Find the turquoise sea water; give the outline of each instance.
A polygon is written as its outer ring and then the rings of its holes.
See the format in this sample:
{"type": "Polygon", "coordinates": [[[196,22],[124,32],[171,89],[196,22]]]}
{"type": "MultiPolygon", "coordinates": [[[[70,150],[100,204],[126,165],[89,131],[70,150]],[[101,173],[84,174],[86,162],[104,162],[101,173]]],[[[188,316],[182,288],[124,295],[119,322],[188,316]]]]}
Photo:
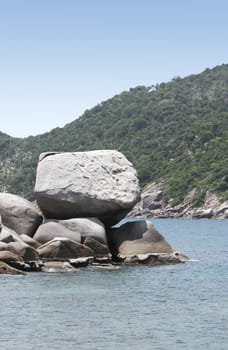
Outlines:
{"type": "Polygon", "coordinates": [[[156,219],[152,221],[174,248],[189,255],[193,260],[185,264],[171,266],[149,267],[145,266],[123,267],[118,270],[85,269],[72,273],[35,273],[24,276],[0,276],[1,317],[0,328],[0,345],[2,350],[64,349],[69,350],[77,349],[84,350],[99,349],[114,350],[143,349],[170,350],[187,349],[228,350],[228,221],[156,219]]]}

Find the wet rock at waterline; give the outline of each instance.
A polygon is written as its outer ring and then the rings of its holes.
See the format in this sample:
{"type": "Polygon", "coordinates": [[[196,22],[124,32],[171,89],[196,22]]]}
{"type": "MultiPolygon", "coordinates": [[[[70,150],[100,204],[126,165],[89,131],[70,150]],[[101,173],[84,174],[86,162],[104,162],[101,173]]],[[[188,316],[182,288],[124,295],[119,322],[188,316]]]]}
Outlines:
{"type": "Polygon", "coordinates": [[[26,274],[24,272],[9,265],[4,262],[0,261],[0,276],[1,274],[16,275],[22,275],[26,274]]]}
{"type": "Polygon", "coordinates": [[[42,267],[42,271],[45,272],[53,273],[66,272],[71,272],[76,269],[68,262],[66,261],[47,261],[46,263],[45,261],[42,267]]]}
{"type": "Polygon", "coordinates": [[[117,222],[124,217],[133,207],[140,197],[140,190],[136,171],[132,165],[123,154],[114,150],[100,150],[98,151],[68,153],[47,153],[41,154],[38,165],[37,172],[35,190],[35,194],[39,207],[47,218],[58,219],[66,219],[78,217],[96,217],[109,226],[117,222]]]}
{"type": "Polygon", "coordinates": [[[174,252],[169,254],[167,253],[153,253],[147,254],[127,255],[123,255],[119,254],[118,256],[118,260],[125,264],[131,265],[138,264],[154,266],[159,265],[169,265],[174,264],[183,263],[189,260],[190,259],[186,256],[182,254],[177,252],[174,252]]]}

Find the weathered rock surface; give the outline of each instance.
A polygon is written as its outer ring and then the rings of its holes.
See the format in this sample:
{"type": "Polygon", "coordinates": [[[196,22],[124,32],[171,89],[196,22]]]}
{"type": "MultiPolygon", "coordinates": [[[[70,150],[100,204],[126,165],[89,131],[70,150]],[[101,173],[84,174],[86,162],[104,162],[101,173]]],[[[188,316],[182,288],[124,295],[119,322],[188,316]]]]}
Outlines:
{"type": "Polygon", "coordinates": [[[51,259],[56,258],[61,258],[66,259],[82,257],[93,256],[93,251],[88,247],[79,243],[66,238],[56,238],[46,243],[38,248],[37,250],[41,258],[51,259]]]}
{"type": "Polygon", "coordinates": [[[117,222],[125,216],[139,199],[140,195],[140,190],[136,172],[131,163],[119,152],[112,150],[104,150],[100,151],[80,152],[71,153],[41,154],[37,170],[35,190],[35,195],[39,206],[46,217],[54,219],[66,219],[78,217],[97,217],[107,225],[111,225],[117,222]]]}
{"type": "Polygon", "coordinates": [[[142,220],[138,221],[128,222],[117,228],[113,228],[108,231],[110,249],[114,257],[119,254],[126,255],[138,254],[157,253],[172,253],[173,249],[160,233],[156,229],[151,222],[142,220]]]}
{"type": "Polygon", "coordinates": [[[32,236],[43,219],[32,203],[21,197],[17,195],[9,193],[0,193],[0,214],[2,219],[2,223],[9,228],[15,231],[19,234],[25,234],[29,236],[32,236]]]}
{"type": "MultiPolygon", "coordinates": [[[[99,219],[95,218],[73,218],[71,219],[54,221],[62,225],[69,230],[79,233],[81,235],[82,243],[86,238],[87,237],[91,237],[103,244],[107,244],[107,241],[105,228],[103,224],[99,219]]],[[[69,238],[73,239],[74,238],[68,237],[69,238]]],[[[45,221],[48,222],[50,221],[45,221]]]]}
{"type": "Polygon", "coordinates": [[[41,243],[42,244],[46,243],[58,237],[68,238],[68,239],[81,243],[82,239],[80,233],[76,231],[73,231],[65,227],[61,224],[57,222],[49,221],[48,222],[41,225],[40,225],[33,238],[35,240],[41,243]]]}

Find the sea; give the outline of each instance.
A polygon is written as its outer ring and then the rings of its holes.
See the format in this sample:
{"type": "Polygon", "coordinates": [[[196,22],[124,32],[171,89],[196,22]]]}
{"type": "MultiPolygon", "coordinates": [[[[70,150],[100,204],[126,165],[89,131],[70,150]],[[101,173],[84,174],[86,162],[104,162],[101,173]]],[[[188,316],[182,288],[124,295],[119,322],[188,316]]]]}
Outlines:
{"type": "Polygon", "coordinates": [[[87,268],[65,273],[28,273],[24,276],[0,275],[0,308],[1,312],[0,331],[0,346],[2,350],[102,350],[184,350],[228,350],[228,220],[151,219],[153,224],[176,250],[188,255],[191,259],[187,263],[167,266],[124,266],[115,269],[87,268]]]}

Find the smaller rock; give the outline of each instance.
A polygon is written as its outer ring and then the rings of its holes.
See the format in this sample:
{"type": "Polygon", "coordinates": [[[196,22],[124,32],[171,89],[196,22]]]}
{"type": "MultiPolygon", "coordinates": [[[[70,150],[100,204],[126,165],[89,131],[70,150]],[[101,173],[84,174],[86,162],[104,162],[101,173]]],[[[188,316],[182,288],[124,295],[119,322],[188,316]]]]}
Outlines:
{"type": "Polygon", "coordinates": [[[7,243],[13,242],[22,241],[19,234],[15,231],[9,228],[4,225],[2,225],[2,229],[0,235],[0,241],[7,243]]]}
{"type": "Polygon", "coordinates": [[[0,274],[18,275],[25,275],[25,272],[22,271],[15,268],[11,266],[10,266],[4,262],[0,261],[0,274]]]}
{"type": "Polygon", "coordinates": [[[69,259],[70,264],[74,267],[77,268],[86,267],[94,261],[94,258],[92,257],[85,257],[83,258],[69,259]]]}
{"type": "Polygon", "coordinates": [[[57,222],[52,221],[48,221],[40,226],[36,232],[33,238],[35,240],[41,243],[42,244],[44,244],[56,238],[56,237],[60,237],[67,238],[76,242],[81,243],[82,240],[81,235],[79,232],[73,231],[65,227],[61,224],[57,222]]]}
{"type": "Polygon", "coordinates": [[[53,273],[66,272],[71,272],[75,270],[73,266],[69,262],[65,261],[47,261],[49,262],[44,262],[42,267],[42,271],[45,272],[53,273]]]}
{"type": "Polygon", "coordinates": [[[7,250],[3,250],[5,251],[0,251],[0,261],[2,261],[8,263],[12,261],[23,261],[23,259],[22,258],[11,251],[7,250]]]}
{"type": "MultiPolygon", "coordinates": [[[[99,219],[92,217],[88,217],[90,218],[73,218],[65,220],[56,220],[54,221],[62,225],[67,229],[71,231],[79,233],[81,236],[82,240],[81,244],[86,238],[87,237],[91,237],[103,244],[107,244],[106,233],[104,225],[99,219]]],[[[67,237],[71,239],[73,238],[69,237],[67,237]]]]}
{"type": "Polygon", "coordinates": [[[30,261],[39,260],[39,256],[36,250],[27,244],[21,241],[22,242],[10,242],[8,245],[8,250],[9,250],[17,255],[22,257],[24,261],[30,261]]]}
{"type": "Polygon", "coordinates": [[[164,253],[141,254],[133,255],[120,255],[118,256],[119,260],[125,264],[130,264],[128,265],[137,264],[142,264],[154,266],[159,265],[166,265],[182,263],[188,260],[188,258],[180,253],[175,252],[170,254],[164,253]]]}
{"type": "Polygon", "coordinates": [[[108,264],[112,263],[112,261],[111,256],[107,256],[103,257],[94,257],[94,262],[100,264],[100,265],[104,264],[108,264]]]}
{"type": "Polygon", "coordinates": [[[107,245],[105,245],[101,243],[95,239],[91,237],[87,237],[84,242],[84,246],[85,245],[92,249],[94,257],[95,256],[105,256],[109,254],[110,253],[108,248],[107,245]]]}
{"type": "Polygon", "coordinates": [[[93,251],[88,247],[79,243],[66,238],[61,237],[57,237],[51,241],[46,243],[38,248],[37,250],[41,258],[51,259],[55,258],[59,258],[66,259],[82,257],[93,256],[93,251]]]}
{"type": "Polygon", "coordinates": [[[215,217],[220,219],[224,219],[228,218],[228,201],[227,201],[223,203],[214,210],[215,214],[215,217]]]}
{"type": "Polygon", "coordinates": [[[192,218],[199,218],[199,219],[203,218],[207,218],[207,219],[211,218],[213,214],[213,210],[211,208],[209,209],[205,209],[205,210],[203,209],[195,210],[192,215],[192,218]]]}

